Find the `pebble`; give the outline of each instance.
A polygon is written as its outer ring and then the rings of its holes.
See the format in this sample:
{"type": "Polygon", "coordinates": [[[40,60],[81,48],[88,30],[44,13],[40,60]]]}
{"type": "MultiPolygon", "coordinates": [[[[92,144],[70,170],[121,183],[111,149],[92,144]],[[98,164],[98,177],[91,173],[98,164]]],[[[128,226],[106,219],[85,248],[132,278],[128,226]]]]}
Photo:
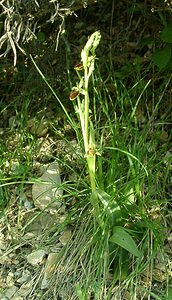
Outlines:
{"type": "Polygon", "coordinates": [[[55,162],[49,164],[46,170],[43,175],[39,178],[39,182],[34,183],[32,187],[32,194],[33,200],[35,207],[41,210],[44,210],[49,211],[52,209],[56,210],[61,206],[61,202],[59,200],[63,193],[62,189],[57,188],[59,187],[57,186],[61,184],[61,178],[60,176],[59,165],[55,162]]]}
{"type": "Polygon", "coordinates": [[[17,291],[18,289],[18,287],[14,285],[9,288],[7,290],[5,294],[5,297],[7,297],[7,299],[11,299],[17,291]]]}
{"type": "Polygon", "coordinates": [[[1,231],[0,234],[0,250],[5,250],[6,248],[6,244],[4,235],[1,231]]]}
{"type": "Polygon", "coordinates": [[[33,266],[37,266],[41,264],[42,264],[43,261],[46,254],[47,253],[43,250],[39,250],[35,251],[29,254],[29,256],[28,254],[26,258],[29,264],[31,264],[33,266]]]}
{"type": "Polygon", "coordinates": [[[50,253],[48,256],[45,267],[44,271],[44,275],[41,285],[41,289],[46,289],[49,285],[49,280],[51,277],[53,272],[56,265],[58,254],[59,253],[50,253]]]}
{"type": "Polygon", "coordinates": [[[48,129],[48,124],[47,120],[41,120],[38,124],[38,121],[34,119],[30,119],[28,122],[28,126],[33,134],[36,134],[38,138],[43,137],[45,137],[47,135],[48,129]]]}
{"type": "Polygon", "coordinates": [[[15,128],[19,125],[19,121],[17,120],[16,116],[11,116],[8,121],[9,125],[9,128],[15,128]]]}
{"type": "MultiPolygon", "coordinates": [[[[17,292],[16,297],[20,297],[24,297],[24,299],[29,299],[28,296],[31,291],[33,287],[33,281],[30,281],[26,283],[23,283],[17,292]]],[[[22,298],[18,298],[20,299],[22,298]]]]}
{"type": "Polygon", "coordinates": [[[27,281],[31,275],[30,271],[26,269],[27,270],[24,270],[21,277],[17,279],[18,284],[19,283],[23,283],[27,281]]]}
{"type": "Polygon", "coordinates": [[[72,233],[71,229],[66,229],[62,235],[59,239],[62,245],[65,246],[71,238],[72,234],[72,233]]]}

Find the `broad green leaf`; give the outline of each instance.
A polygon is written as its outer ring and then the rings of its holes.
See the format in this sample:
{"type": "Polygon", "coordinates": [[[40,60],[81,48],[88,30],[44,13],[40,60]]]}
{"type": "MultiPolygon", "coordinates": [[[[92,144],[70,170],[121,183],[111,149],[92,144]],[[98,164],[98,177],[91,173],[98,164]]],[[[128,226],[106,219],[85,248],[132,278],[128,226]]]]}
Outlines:
{"type": "Polygon", "coordinates": [[[167,66],[168,62],[170,61],[171,55],[171,45],[166,45],[163,49],[159,49],[154,52],[153,56],[153,60],[154,64],[158,66],[160,68],[158,69],[162,69],[167,66]]]}
{"type": "Polygon", "coordinates": [[[130,235],[123,227],[119,226],[115,226],[113,229],[113,233],[110,239],[110,243],[111,242],[115,243],[129,252],[133,255],[137,257],[140,256],[140,253],[135,242],[131,236],[130,235]]]}
{"type": "Polygon", "coordinates": [[[100,189],[96,189],[97,195],[102,204],[104,208],[114,220],[115,223],[119,223],[121,220],[121,209],[120,207],[114,198],[113,198],[108,194],[102,190],[100,189]]]}
{"type": "Polygon", "coordinates": [[[126,201],[125,204],[132,204],[136,202],[136,201],[133,188],[132,187],[130,188],[129,186],[129,189],[126,189],[125,193],[124,193],[126,197],[126,201]]]}
{"type": "Polygon", "coordinates": [[[171,57],[166,67],[167,70],[172,70],[172,54],[171,57]]]}
{"type": "Polygon", "coordinates": [[[129,262],[128,264],[126,263],[124,264],[119,262],[119,260],[116,260],[114,263],[114,267],[112,271],[113,273],[113,282],[116,283],[117,281],[121,282],[127,279],[129,275],[129,262]]]}
{"type": "Polygon", "coordinates": [[[172,43],[172,24],[170,24],[166,26],[161,33],[160,36],[163,41],[167,43],[172,43]]]}

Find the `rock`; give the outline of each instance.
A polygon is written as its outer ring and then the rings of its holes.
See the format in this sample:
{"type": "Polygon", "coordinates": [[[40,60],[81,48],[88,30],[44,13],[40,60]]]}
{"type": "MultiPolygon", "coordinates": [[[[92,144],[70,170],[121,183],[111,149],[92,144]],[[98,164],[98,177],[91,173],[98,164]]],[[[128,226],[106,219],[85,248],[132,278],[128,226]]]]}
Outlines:
{"type": "Polygon", "coordinates": [[[24,270],[21,277],[17,279],[18,284],[19,283],[23,283],[27,281],[31,276],[31,272],[30,271],[26,269],[27,270],[24,270]]]}
{"type": "Polygon", "coordinates": [[[44,122],[43,123],[39,125],[36,131],[36,135],[40,138],[41,137],[45,137],[47,135],[48,129],[47,124],[48,123],[44,122]]]}
{"type": "Polygon", "coordinates": [[[6,248],[6,244],[4,235],[1,231],[0,234],[0,250],[5,250],[6,248]]]}
{"type": "Polygon", "coordinates": [[[28,200],[27,195],[23,192],[22,191],[19,197],[20,202],[23,203],[24,206],[26,210],[31,210],[33,207],[33,203],[32,203],[28,200]]]}
{"type": "Polygon", "coordinates": [[[45,289],[47,288],[49,284],[49,280],[51,277],[53,272],[56,265],[58,254],[59,253],[50,253],[48,256],[45,267],[44,271],[44,275],[41,285],[41,289],[45,289]]]}
{"type": "Polygon", "coordinates": [[[11,128],[15,128],[19,125],[19,121],[17,120],[16,116],[11,116],[8,121],[10,130],[11,128]]]}
{"type": "Polygon", "coordinates": [[[24,241],[28,241],[34,239],[35,236],[34,233],[30,232],[27,232],[22,238],[24,241]]]}
{"type": "Polygon", "coordinates": [[[45,212],[41,213],[39,212],[29,211],[27,215],[26,213],[25,216],[23,220],[23,224],[25,228],[25,232],[28,233],[29,233],[28,237],[27,235],[23,237],[23,240],[27,240],[36,237],[37,236],[41,236],[43,232],[47,231],[47,230],[49,231],[57,224],[58,220],[56,215],[45,212]],[[30,233],[31,234],[31,238],[30,238],[30,233]]]}
{"type": "Polygon", "coordinates": [[[47,120],[43,120],[39,121],[35,119],[30,119],[28,122],[28,126],[30,130],[32,133],[37,135],[37,137],[42,137],[46,136],[46,135],[48,131],[48,124],[47,120]]]}
{"type": "Polygon", "coordinates": [[[6,279],[6,283],[8,287],[12,287],[14,284],[14,273],[10,272],[9,272],[6,279]]]}
{"type": "Polygon", "coordinates": [[[12,260],[10,256],[6,254],[4,254],[0,249],[0,258],[1,256],[0,262],[0,266],[3,265],[7,265],[12,263],[12,260]]]}
{"type": "Polygon", "coordinates": [[[51,209],[56,210],[61,206],[61,202],[56,200],[59,200],[63,193],[63,191],[57,187],[61,184],[61,181],[59,169],[59,165],[56,162],[50,163],[43,175],[39,178],[39,182],[34,183],[32,187],[32,193],[33,201],[35,205],[36,208],[43,210],[50,211],[51,209]]]}
{"type": "Polygon", "coordinates": [[[37,140],[35,151],[34,150],[33,157],[37,158],[35,159],[40,161],[38,162],[47,163],[51,161],[49,160],[52,160],[55,149],[54,151],[54,145],[53,147],[54,141],[49,137],[44,138],[42,137],[37,140]]]}
{"type": "Polygon", "coordinates": [[[155,258],[155,269],[159,269],[157,270],[161,271],[165,273],[166,272],[168,268],[168,264],[170,260],[170,259],[167,253],[162,253],[159,251],[158,251],[155,258]]]}
{"type": "Polygon", "coordinates": [[[72,233],[71,229],[66,229],[62,235],[59,239],[61,243],[63,246],[67,244],[67,242],[71,239],[72,233]]]}
{"type": "Polygon", "coordinates": [[[30,210],[34,207],[33,206],[32,202],[27,199],[25,199],[24,203],[23,203],[26,210],[30,210]]]}
{"type": "Polygon", "coordinates": [[[31,266],[36,266],[41,264],[42,263],[44,258],[46,254],[47,253],[43,250],[39,250],[35,251],[31,253],[26,257],[29,264],[33,265],[31,266]]]}
{"type": "Polygon", "coordinates": [[[66,206],[64,205],[63,204],[59,210],[59,214],[61,215],[64,215],[66,211],[66,206]]]}
{"type": "Polygon", "coordinates": [[[161,283],[166,281],[167,277],[167,276],[166,272],[164,272],[159,269],[154,268],[153,273],[153,279],[161,283]]]}
{"type": "Polygon", "coordinates": [[[59,224],[62,224],[64,221],[65,223],[65,221],[68,216],[67,214],[64,214],[60,216],[57,220],[59,224]]]}
{"type": "Polygon", "coordinates": [[[18,287],[17,287],[14,285],[9,288],[7,290],[5,294],[5,297],[7,297],[7,299],[11,299],[17,291],[18,289],[18,287]]]}
{"type": "Polygon", "coordinates": [[[29,299],[27,296],[29,295],[33,287],[34,282],[33,281],[33,280],[26,283],[23,283],[17,292],[15,296],[17,300],[18,299],[22,299],[19,297],[24,297],[24,299],[29,299]]]}

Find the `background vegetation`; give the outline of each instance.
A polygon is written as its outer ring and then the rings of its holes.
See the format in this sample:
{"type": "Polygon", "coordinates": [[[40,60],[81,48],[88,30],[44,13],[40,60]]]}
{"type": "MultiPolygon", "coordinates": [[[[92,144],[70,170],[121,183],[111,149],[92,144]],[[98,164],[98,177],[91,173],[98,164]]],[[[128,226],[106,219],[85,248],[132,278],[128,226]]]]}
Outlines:
{"type": "MultiPolygon", "coordinates": [[[[67,229],[72,228],[72,238],[59,252],[51,278],[51,285],[45,290],[40,288],[40,270],[31,270],[36,281],[35,288],[30,291],[29,297],[35,299],[152,299],[171,300],[171,252],[171,199],[172,191],[171,166],[172,115],[171,104],[172,32],[171,1],[70,1],[21,1],[1,1],[0,32],[1,59],[0,64],[1,93],[0,108],[0,207],[2,224],[0,229],[8,244],[7,249],[0,248],[2,256],[8,256],[8,251],[15,252],[14,257],[24,256],[25,252],[21,241],[28,225],[45,212],[29,208],[32,213],[36,211],[36,215],[24,223],[28,210],[22,197],[24,191],[32,204],[32,185],[39,176],[40,167],[55,160],[60,164],[63,192],[63,200],[66,214],[63,223],[57,223],[43,233],[40,240],[31,249],[54,247],[57,243],[60,234],[67,229]],[[101,35],[100,43],[94,50],[89,47],[84,71],[76,71],[74,67],[80,62],[84,63],[82,52],[91,34],[98,31],[101,35]],[[82,117],[89,120],[86,147],[82,125],[82,117]],[[82,106],[89,99],[88,116],[82,106]],[[80,98],[74,99],[70,91],[80,93],[80,98]],[[91,67],[93,68],[86,86],[86,79],[91,67]],[[80,116],[77,114],[81,105],[80,116]]],[[[8,278],[9,268],[6,261],[2,265],[1,277],[8,278]]],[[[1,283],[2,293],[7,286],[7,280],[1,283]]],[[[20,268],[25,268],[24,258],[19,263],[20,268]]]]}

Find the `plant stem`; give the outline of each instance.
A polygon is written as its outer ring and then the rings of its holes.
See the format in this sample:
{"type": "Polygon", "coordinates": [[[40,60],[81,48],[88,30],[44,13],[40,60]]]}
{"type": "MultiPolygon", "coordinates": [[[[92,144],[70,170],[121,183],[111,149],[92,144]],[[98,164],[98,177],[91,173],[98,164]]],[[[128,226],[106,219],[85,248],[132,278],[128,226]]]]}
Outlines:
{"type": "Polygon", "coordinates": [[[89,125],[89,101],[88,84],[89,79],[88,76],[88,71],[86,66],[85,71],[85,88],[84,86],[85,94],[85,121],[84,119],[85,127],[85,151],[87,156],[87,152],[89,149],[88,145],[89,143],[88,139],[89,139],[88,127],[89,125]]]}

